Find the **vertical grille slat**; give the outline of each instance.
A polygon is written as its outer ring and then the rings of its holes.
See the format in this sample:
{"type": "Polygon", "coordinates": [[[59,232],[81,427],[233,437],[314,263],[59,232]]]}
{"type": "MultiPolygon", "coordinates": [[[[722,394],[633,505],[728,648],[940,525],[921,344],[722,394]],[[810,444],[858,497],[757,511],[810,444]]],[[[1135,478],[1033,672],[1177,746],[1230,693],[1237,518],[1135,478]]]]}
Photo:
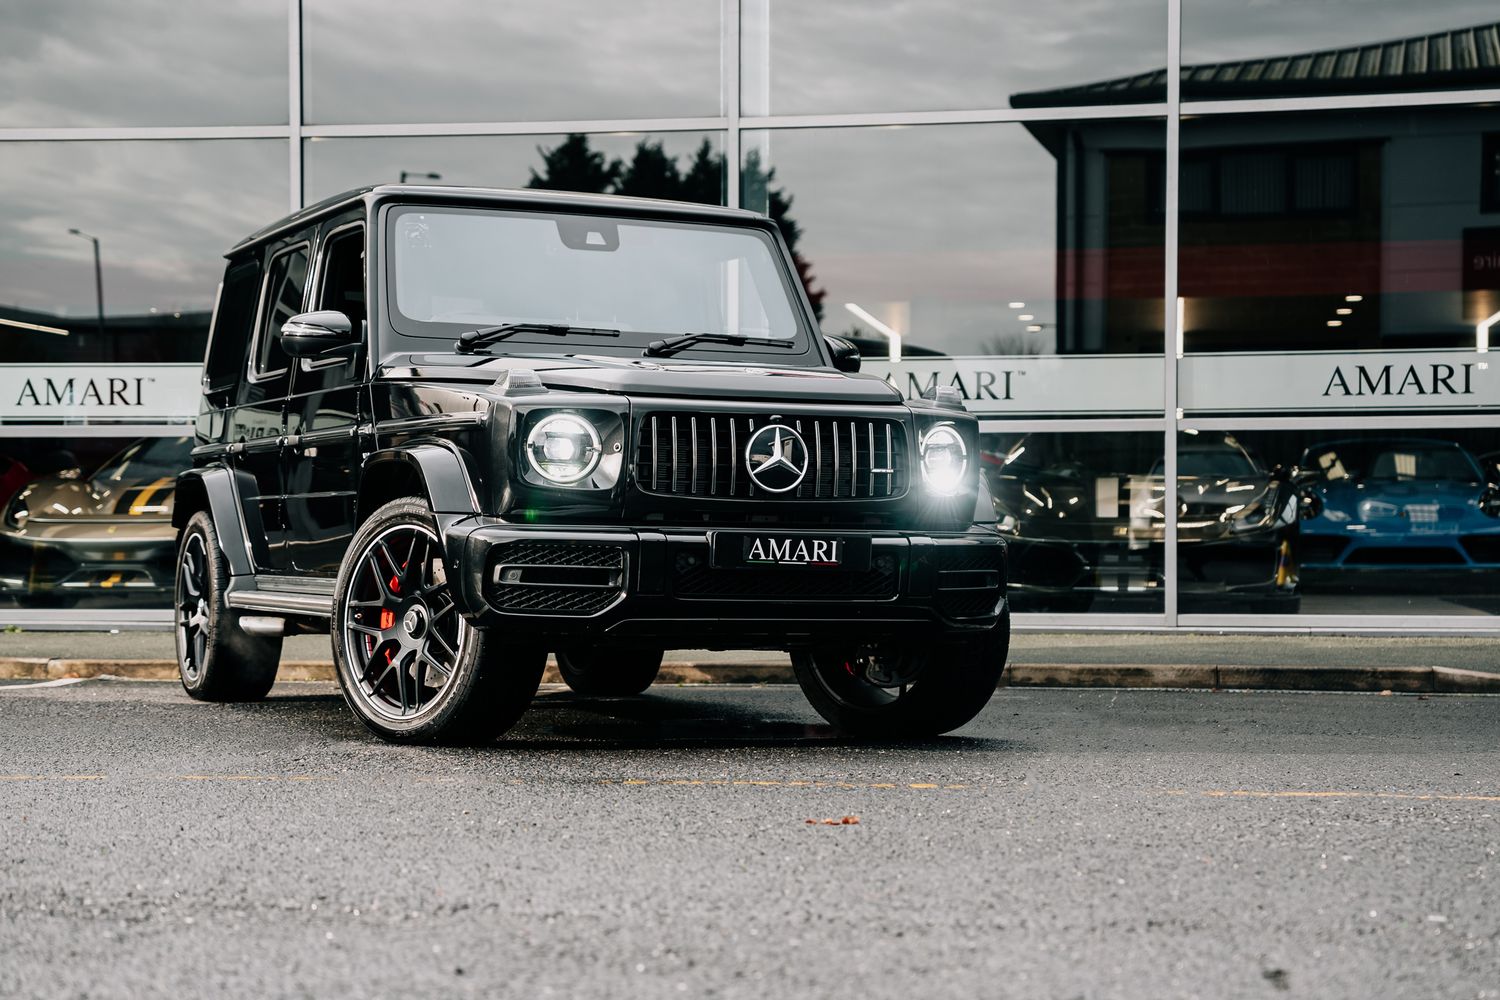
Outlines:
{"type": "Polygon", "coordinates": [[[697,491],[698,467],[698,440],[697,417],[690,417],[690,439],[692,451],[690,482],[690,493],[695,495],[697,491]]]}
{"type": "Polygon", "coordinates": [[[907,482],[907,430],[901,419],[788,414],[773,421],[798,432],[807,450],[807,469],[803,481],[790,493],[775,494],[756,487],[748,474],[744,444],[768,419],[740,413],[648,413],[640,419],[635,458],[635,482],[640,490],[658,495],[743,500],[840,500],[897,497],[905,493],[907,482]]]}

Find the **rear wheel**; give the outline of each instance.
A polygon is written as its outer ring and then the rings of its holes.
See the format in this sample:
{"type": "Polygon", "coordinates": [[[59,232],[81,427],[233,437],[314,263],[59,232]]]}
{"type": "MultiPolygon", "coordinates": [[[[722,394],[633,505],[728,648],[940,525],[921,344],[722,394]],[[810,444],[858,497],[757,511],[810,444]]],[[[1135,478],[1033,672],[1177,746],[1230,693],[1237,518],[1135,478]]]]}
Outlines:
{"type": "Polygon", "coordinates": [[[534,698],[545,663],[545,649],[505,642],[498,636],[473,627],[462,617],[451,590],[434,517],[424,499],[409,496],[377,509],[356,534],[339,572],[331,631],[335,666],[347,703],[368,729],[394,742],[476,743],[489,741],[512,727],[534,698]]]}
{"type": "Polygon", "coordinates": [[[607,647],[585,646],[557,651],[556,656],[560,673],[570,688],[578,694],[592,696],[627,696],[641,694],[653,683],[659,671],[663,656],[661,650],[612,650],[607,647]]]}
{"type": "Polygon", "coordinates": [[[923,644],[885,642],[865,644],[851,643],[815,647],[792,653],[795,674],[809,702],[832,726],[852,736],[902,738],[935,736],[959,728],[974,718],[985,706],[999,683],[1008,651],[1009,615],[994,629],[978,637],[951,642],[923,644]]]}
{"type": "Polygon", "coordinates": [[[235,612],[224,601],[229,579],[228,565],[222,554],[211,515],[202,510],[192,515],[180,535],[174,590],[174,628],[180,679],[186,692],[195,699],[209,701],[247,701],[263,699],[274,684],[281,651],[281,637],[252,636],[239,629],[235,612]]]}

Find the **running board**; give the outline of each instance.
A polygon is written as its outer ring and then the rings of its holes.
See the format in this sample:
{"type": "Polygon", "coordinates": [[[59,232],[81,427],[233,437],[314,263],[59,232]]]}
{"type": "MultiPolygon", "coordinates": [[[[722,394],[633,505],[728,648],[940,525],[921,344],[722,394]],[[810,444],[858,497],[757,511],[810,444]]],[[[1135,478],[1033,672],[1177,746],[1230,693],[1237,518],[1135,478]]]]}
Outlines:
{"type": "Polygon", "coordinates": [[[226,595],[226,603],[231,607],[243,610],[323,617],[332,617],[333,595],[281,592],[269,592],[261,590],[244,591],[232,591],[226,595]]]}

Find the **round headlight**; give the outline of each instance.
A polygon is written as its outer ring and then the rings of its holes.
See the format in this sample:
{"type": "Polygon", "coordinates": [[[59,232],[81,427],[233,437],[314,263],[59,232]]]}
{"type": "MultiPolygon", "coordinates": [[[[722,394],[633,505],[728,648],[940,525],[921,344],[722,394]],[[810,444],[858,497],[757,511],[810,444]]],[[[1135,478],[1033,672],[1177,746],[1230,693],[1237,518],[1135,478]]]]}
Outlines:
{"type": "Polygon", "coordinates": [[[952,496],[961,490],[967,468],[967,453],[962,437],[951,424],[941,424],[932,428],[921,440],[920,455],[923,479],[929,491],[940,496],[952,496]]]}
{"type": "Polygon", "coordinates": [[[534,425],[527,437],[525,449],[530,467],[547,481],[561,485],[575,484],[589,476],[599,464],[602,453],[599,435],[590,421],[572,414],[556,413],[543,418],[534,425]]]}

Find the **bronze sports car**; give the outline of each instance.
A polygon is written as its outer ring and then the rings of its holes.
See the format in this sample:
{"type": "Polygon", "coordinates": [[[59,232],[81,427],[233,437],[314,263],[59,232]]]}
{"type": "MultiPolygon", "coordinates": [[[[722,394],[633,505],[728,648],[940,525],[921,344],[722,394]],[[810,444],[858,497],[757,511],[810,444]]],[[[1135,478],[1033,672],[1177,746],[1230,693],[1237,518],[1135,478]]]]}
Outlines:
{"type": "Polygon", "coordinates": [[[85,595],[168,595],[172,588],[176,531],[170,522],[177,473],[191,464],[191,437],[139,439],[108,460],[89,476],[59,474],[31,482],[10,499],[0,520],[0,592],[28,605],[70,605],[85,595]]]}

